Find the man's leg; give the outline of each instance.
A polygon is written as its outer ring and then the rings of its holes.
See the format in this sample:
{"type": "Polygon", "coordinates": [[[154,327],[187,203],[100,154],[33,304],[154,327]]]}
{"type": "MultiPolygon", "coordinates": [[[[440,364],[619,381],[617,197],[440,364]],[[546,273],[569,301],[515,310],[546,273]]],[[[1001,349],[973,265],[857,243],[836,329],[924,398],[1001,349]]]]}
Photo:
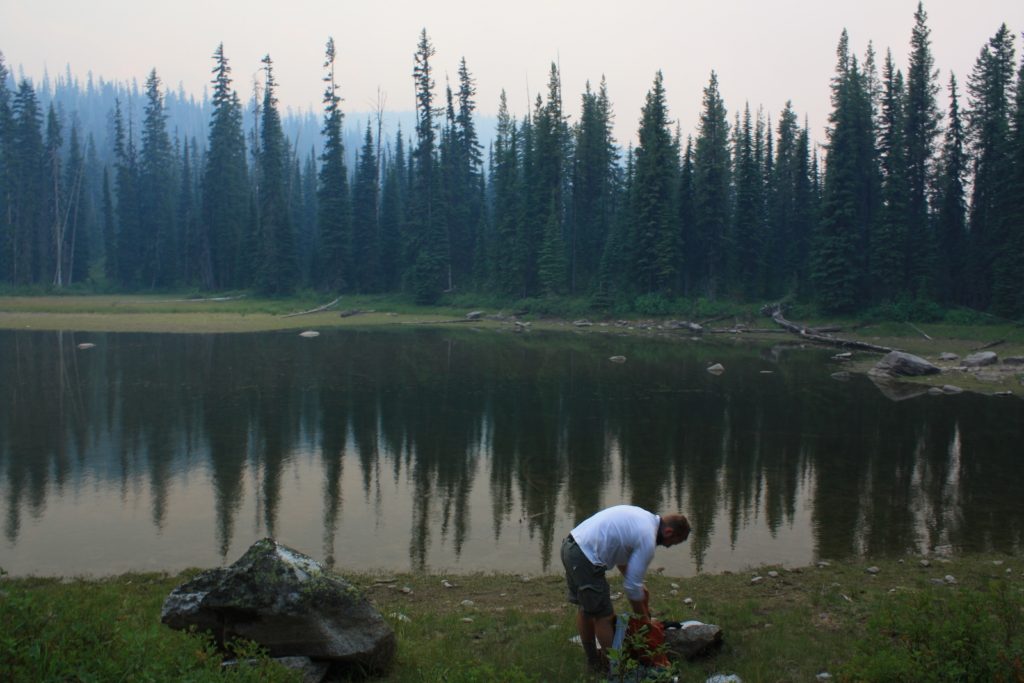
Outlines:
{"type": "Polygon", "coordinates": [[[591,671],[605,675],[609,672],[609,664],[608,653],[613,644],[615,618],[614,614],[598,618],[588,617],[581,608],[577,612],[577,627],[587,660],[588,666],[591,671]],[[595,643],[595,637],[600,646],[600,651],[595,643]]]}

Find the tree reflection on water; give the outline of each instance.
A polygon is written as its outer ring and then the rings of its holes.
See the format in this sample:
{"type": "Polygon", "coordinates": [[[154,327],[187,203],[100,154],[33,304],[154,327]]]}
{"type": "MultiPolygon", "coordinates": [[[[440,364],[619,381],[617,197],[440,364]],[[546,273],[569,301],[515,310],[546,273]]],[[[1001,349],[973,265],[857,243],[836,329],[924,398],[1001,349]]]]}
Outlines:
{"type": "Polygon", "coordinates": [[[6,544],[0,565],[11,571],[110,572],[100,559],[89,560],[59,530],[81,528],[98,539],[129,533],[138,500],[147,502],[152,548],[171,543],[180,566],[203,564],[209,551],[224,562],[255,538],[309,525],[290,508],[317,510],[316,538],[326,562],[420,570],[435,565],[520,571],[551,569],[553,549],[572,524],[605,505],[627,501],[655,510],[683,510],[694,528],[689,545],[693,569],[738,568],[763,561],[803,562],[811,556],[898,555],[949,542],[961,550],[1019,551],[1024,523],[1024,472],[1018,463],[1024,428],[1022,401],[973,395],[922,397],[893,404],[866,381],[834,382],[827,352],[754,349],[685,341],[607,336],[476,334],[467,330],[331,331],[312,341],[287,333],[239,335],[167,335],[0,332],[0,479],[6,544]],[[84,499],[97,500],[103,519],[83,522],[84,499]],[[384,551],[388,543],[405,545],[403,567],[384,551]],[[712,361],[728,368],[720,377],[703,370],[712,361]],[[629,356],[625,365],[607,362],[616,353],[629,356]],[[757,537],[762,544],[746,551],[744,539],[757,537]],[[86,338],[98,345],[89,351],[76,348],[86,338]]]}

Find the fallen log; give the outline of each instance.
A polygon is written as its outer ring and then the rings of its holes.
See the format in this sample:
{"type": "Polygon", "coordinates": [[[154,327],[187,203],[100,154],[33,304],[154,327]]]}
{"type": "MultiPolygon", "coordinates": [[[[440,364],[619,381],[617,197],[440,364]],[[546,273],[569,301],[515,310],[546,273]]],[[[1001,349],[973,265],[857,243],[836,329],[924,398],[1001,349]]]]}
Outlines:
{"type": "Polygon", "coordinates": [[[304,311],[290,313],[282,316],[283,318],[287,318],[311,314],[324,311],[332,307],[340,301],[341,297],[340,296],[328,303],[318,307],[304,311]]]}
{"type": "Polygon", "coordinates": [[[980,351],[988,349],[1005,343],[1005,340],[1000,339],[971,349],[972,352],[980,351]]]}
{"type": "Polygon", "coordinates": [[[908,321],[906,324],[919,333],[924,338],[929,341],[933,341],[932,337],[931,337],[922,330],[912,323],[908,321]]]}
{"type": "Polygon", "coordinates": [[[896,349],[853,340],[848,340],[825,334],[815,333],[804,327],[787,320],[783,315],[780,304],[775,304],[762,307],[762,312],[770,316],[776,324],[805,340],[826,345],[849,349],[854,349],[882,353],[888,353],[896,349]]]}

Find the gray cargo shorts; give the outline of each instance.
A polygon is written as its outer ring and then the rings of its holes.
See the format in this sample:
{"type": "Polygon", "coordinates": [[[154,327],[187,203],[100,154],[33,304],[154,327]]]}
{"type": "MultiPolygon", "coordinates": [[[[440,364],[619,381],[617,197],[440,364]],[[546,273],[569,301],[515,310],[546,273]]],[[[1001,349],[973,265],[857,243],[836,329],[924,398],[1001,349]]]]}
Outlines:
{"type": "Polygon", "coordinates": [[[561,557],[565,572],[567,588],[567,598],[569,602],[578,605],[585,615],[592,618],[598,618],[612,615],[614,611],[610,595],[610,587],[605,576],[606,568],[592,564],[576,543],[570,534],[563,542],[561,549],[561,557]]]}

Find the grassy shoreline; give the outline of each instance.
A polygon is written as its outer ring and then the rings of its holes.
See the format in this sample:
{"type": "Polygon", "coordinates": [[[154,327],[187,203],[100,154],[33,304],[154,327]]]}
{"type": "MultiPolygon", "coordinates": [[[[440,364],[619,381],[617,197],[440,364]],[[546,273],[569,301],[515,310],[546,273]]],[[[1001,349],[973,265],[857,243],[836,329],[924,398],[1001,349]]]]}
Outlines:
{"type": "MultiPolygon", "coordinates": [[[[827,670],[838,680],[982,680],[978,675],[1022,673],[1024,652],[1024,562],[1020,556],[978,555],[974,556],[832,561],[804,568],[761,567],[744,572],[687,577],[649,576],[654,613],[670,619],[695,619],[723,627],[725,646],[713,656],[676,666],[680,682],[702,682],[714,672],[736,673],[747,683],[774,681],[814,681],[817,674],[827,670]],[[896,676],[908,664],[916,668],[896,676]]],[[[581,650],[569,641],[574,633],[574,610],[565,602],[561,575],[527,577],[497,574],[351,574],[339,571],[363,590],[396,630],[400,646],[394,669],[384,681],[583,681],[581,650]],[[442,578],[456,586],[445,589],[442,578]]],[[[195,572],[174,575],[134,574],[95,579],[9,578],[0,579],[0,678],[7,680],[104,680],[113,673],[141,680],[294,680],[272,663],[226,676],[219,671],[220,657],[202,637],[172,631],[159,624],[160,605],[168,592],[195,572]]],[[[621,577],[613,573],[613,590],[621,590],[621,577]]],[[[627,605],[620,597],[616,609],[626,611],[627,605]]]]}

